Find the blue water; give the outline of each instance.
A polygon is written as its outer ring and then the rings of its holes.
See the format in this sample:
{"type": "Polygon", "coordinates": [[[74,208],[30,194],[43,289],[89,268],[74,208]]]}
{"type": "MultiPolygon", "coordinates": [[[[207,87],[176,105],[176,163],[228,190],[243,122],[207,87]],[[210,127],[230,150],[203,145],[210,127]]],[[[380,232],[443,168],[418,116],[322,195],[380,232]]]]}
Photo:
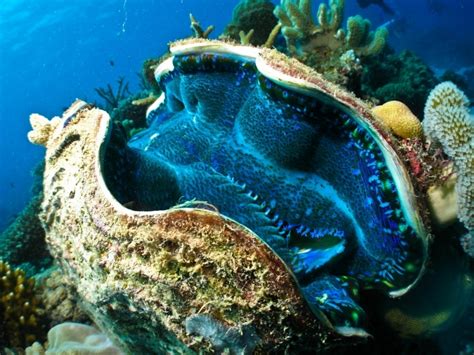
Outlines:
{"type": "MultiPolygon", "coordinates": [[[[188,15],[191,11],[204,26],[211,24],[216,25],[215,36],[220,33],[231,18],[232,10],[237,1],[223,0],[111,0],[107,1],[85,0],[66,1],[52,0],[1,0],[0,5],[0,122],[3,128],[0,132],[0,161],[1,165],[0,182],[0,230],[23,207],[30,197],[31,170],[43,155],[43,148],[31,145],[25,138],[29,128],[28,115],[34,111],[48,117],[58,115],[76,98],[93,101],[100,101],[93,89],[116,81],[122,75],[130,82],[132,91],[138,89],[137,73],[141,70],[142,63],[146,58],[158,56],[164,52],[169,41],[190,35],[188,15]]],[[[474,65],[474,28],[470,14],[474,14],[474,0],[393,0],[387,2],[397,13],[396,18],[401,20],[392,25],[390,44],[398,50],[407,48],[413,50],[435,68],[458,70],[463,67],[474,65]]],[[[374,5],[361,10],[355,0],[347,0],[346,15],[360,14],[372,20],[374,26],[395,19],[374,5]]]]}

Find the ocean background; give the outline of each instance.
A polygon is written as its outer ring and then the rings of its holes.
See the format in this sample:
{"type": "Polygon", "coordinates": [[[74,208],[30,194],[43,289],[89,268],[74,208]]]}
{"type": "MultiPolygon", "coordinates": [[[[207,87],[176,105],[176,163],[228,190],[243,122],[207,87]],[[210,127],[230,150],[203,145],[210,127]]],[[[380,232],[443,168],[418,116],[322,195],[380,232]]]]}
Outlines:
{"type": "MultiPolygon", "coordinates": [[[[233,6],[239,1],[221,0],[72,0],[68,1],[50,0],[0,0],[0,123],[2,128],[0,132],[0,231],[4,228],[25,205],[31,196],[32,170],[42,160],[44,148],[31,145],[25,136],[30,129],[28,118],[30,113],[39,113],[49,118],[60,114],[77,98],[92,102],[102,102],[93,89],[115,83],[122,75],[130,84],[131,92],[139,90],[139,73],[145,59],[159,56],[165,52],[169,41],[190,36],[189,12],[205,27],[211,24],[216,27],[211,37],[217,37],[231,19],[233,6]]],[[[462,71],[474,65],[474,0],[389,0],[385,1],[396,11],[396,16],[390,16],[374,5],[362,10],[355,0],[347,0],[345,16],[359,14],[371,20],[373,27],[389,22],[390,30],[389,44],[397,51],[410,48],[438,73],[448,69],[462,71]]],[[[320,2],[314,1],[315,11],[320,2]]]]}

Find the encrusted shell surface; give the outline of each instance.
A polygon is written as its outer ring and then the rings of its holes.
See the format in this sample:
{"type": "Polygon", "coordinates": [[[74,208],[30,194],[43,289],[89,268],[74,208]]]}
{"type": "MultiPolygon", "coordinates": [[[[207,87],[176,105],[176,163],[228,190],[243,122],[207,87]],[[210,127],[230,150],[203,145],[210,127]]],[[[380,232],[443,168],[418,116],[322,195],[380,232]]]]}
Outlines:
{"type": "Polygon", "coordinates": [[[110,332],[124,349],[134,353],[168,352],[183,353],[206,346],[185,331],[185,320],[193,314],[210,314],[224,326],[233,327],[250,326],[259,336],[261,349],[282,349],[297,344],[312,344],[316,348],[321,341],[321,325],[314,317],[299,292],[296,284],[283,262],[247,228],[215,212],[189,208],[150,212],[132,211],[119,204],[110,193],[102,177],[103,156],[109,135],[110,116],[102,110],[87,107],[67,116],[68,121],[58,126],[47,142],[44,190],[41,219],[45,228],[50,251],[76,285],[85,308],[97,324],[110,332]]]}

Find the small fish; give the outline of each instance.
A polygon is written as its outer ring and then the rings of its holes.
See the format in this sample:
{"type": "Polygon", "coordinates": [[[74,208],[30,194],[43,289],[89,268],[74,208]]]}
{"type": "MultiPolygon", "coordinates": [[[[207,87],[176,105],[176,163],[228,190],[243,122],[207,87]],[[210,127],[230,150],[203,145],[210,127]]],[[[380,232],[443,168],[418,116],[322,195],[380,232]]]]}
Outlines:
{"type": "Polygon", "coordinates": [[[113,60],[109,60],[110,67],[111,65],[113,67],[115,64],[113,60]]]}

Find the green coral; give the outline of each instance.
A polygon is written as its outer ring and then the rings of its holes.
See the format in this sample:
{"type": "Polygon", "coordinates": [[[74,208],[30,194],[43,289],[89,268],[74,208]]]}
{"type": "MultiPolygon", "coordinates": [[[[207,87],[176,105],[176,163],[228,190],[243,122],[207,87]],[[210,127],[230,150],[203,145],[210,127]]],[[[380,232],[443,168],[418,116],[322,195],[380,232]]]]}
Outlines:
{"type": "Polygon", "coordinates": [[[129,138],[143,129],[147,127],[146,116],[146,111],[150,104],[153,103],[156,98],[154,95],[148,96],[148,92],[144,91],[126,98],[120,101],[117,108],[113,109],[110,113],[112,120],[120,125],[124,128],[128,138],[129,138]]]}
{"type": "Polygon", "coordinates": [[[227,26],[222,36],[231,38],[237,41],[241,40],[243,34],[245,36],[245,40],[244,44],[261,45],[265,44],[272,30],[277,24],[278,22],[276,18],[273,14],[274,6],[271,1],[265,0],[241,0],[234,9],[231,22],[227,26]],[[249,39],[248,34],[253,31],[249,39]]]}
{"type": "Polygon", "coordinates": [[[385,46],[387,35],[388,37],[388,30],[384,27],[380,27],[374,32],[370,32],[370,28],[371,24],[369,20],[363,18],[359,15],[348,18],[347,25],[348,32],[346,38],[347,45],[352,49],[360,56],[372,56],[381,53],[385,46]]]}
{"type": "Polygon", "coordinates": [[[465,94],[451,82],[443,82],[435,87],[430,94],[425,107],[423,126],[426,136],[433,142],[441,145],[445,153],[453,159],[457,176],[456,187],[458,211],[458,218],[469,231],[462,240],[465,251],[474,257],[474,138],[474,119],[469,110],[469,101],[465,94]]]}
{"type": "Polygon", "coordinates": [[[314,49],[322,47],[328,47],[334,50],[336,55],[351,49],[361,56],[373,55],[379,53],[383,48],[385,44],[385,40],[388,33],[386,28],[381,27],[374,33],[370,31],[370,21],[358,15],[349,18],[347,22],[347,33],[341,28],[345,3],[344,0],[330,0],[328,5],[324,3],[320,4],[317,15],[318,23],[314,22],[311,15],[311,0],[282,0],[281,6],[277,6],[274,13],[279,19],[282,24],[282,31],[290,51],[303,51],[308,52],[314,49]]]}
{"type": "Polygon", "coordinates": [[[190,16],[189,14],[191,24],[190,27],[194,34],[194,37],[207,39],[212,31],[214,30],[214,26],[212,25],[208,26],[205,31],[202,27],[201,28],[200,22],[197,21],[191,13],[190,16]]]}
{"type": "Polygon", "coordinates": [[[390,50],[386,49],[383,53],[377,56],[372,57],[365,59],[361,80],[361,90],[356,92],[359,96],[374,98],[382,103],[395,100],[405,103],[417,117],[422,117],[425,103],[430,91],[438,82],[434,72],[416,55],[409,51],[404,51],[399,54],[395,54],[390,50]]]}
{"type": "Polygon", "coordinates": [[[0,261],[0,318],[1,322],[0,333],[0,345],[6,347],[25,347],[40,339],[44,336],[44,331],[41,321],[41,312],[40,303],[35,294],[35,281],[31,278],[27,278],[24,272],[20,269],[12,269],[8,263],[0,261]]]}
{"type": "MultiPolygon", "coordinates": [[[[139,132],[147,126],[146,117],[147,108],[155,101],[158,96],[154,93],[160,89],[158,88],[145,89],[135,94],[131,94],[128,88],[128,83],[122,76],[118,81],[118,87],[115,92],[109,83],[106,88],[97,88],[95,89],[99,96],[103,98],[105,102],[104,110],[108,111],[113,121],[124,129],[128,138],[139,132]]],[[[153,69],[157,62],[150,59],[145,61],[143,75],[145,83],[151,82],[151,76],[153,76],[153,69]]]]}
{"type": "Polygon", "coordinates": [[[31,276],[47,268],[51,265],[52,261],[51,257],[47,249],[45,239],[45,233],[38,217],[43,197],[42,190],[42,177],[45,164],[41,163],[35,170],[34,174],[35,182],[33,188],[33,192],[34,196],[25,208],[16,218],[0,235],[0,258],[5,261],[16,267],[20,267],[24,270],[31,276]]]}
{"type": "Polygon", "coordinates": [[[329,10],[325,3],[320,4],[317,15],[318,23],[315,23],[311,14],[311,0],[282,0],[280,5],[275,8],[274,13],[282,25],[282,33],[285,39],[289,53],[293,55],[297,55],[301,56],[321,47],[327,47],[333,49],[341,48],[343,44],[343,38],[338,33],[342,21],[344,6],[344,1],[330,0],[329,5],[329,10]]]}
{"type": "Polygon", "coordinates": [[[320,72],[332,81],[350,87],[353,77],[358,75],[361,69],[358,60],[378,54],[384,49],[388,32],[386,28],[380,27],[374,32],[370,31],[371,22],[358,15],[348,18],[346,31],[341,27],[344,15],[345,0],[329,0],[328,4],[320,3],[317,14],[317,23],[313,19],[311,14],[312,0],[282,0],[280,5],[276,7],[274,12],[282,26],[282,33],[285,39],[287,50],[289,54],[320,72]],[[348,68],[347,63],[344,59],[349,51],[359,59],[354,62],[354,67],[348,68]]]}
{"type": "MultiPolygon", "coordinates": [[[[142,83],[142,88],[145,90],[152,90],[157,96],[161,93],[161,89],[155,79],[154,72],[155,70],[161,62],[162,59],[158,58],[151,58],[144,61],[142,68],[142,72],[140,76],[140,79],[142,83]]],[[[165,56],[166,58],[169,56],[165,56]]]]}

